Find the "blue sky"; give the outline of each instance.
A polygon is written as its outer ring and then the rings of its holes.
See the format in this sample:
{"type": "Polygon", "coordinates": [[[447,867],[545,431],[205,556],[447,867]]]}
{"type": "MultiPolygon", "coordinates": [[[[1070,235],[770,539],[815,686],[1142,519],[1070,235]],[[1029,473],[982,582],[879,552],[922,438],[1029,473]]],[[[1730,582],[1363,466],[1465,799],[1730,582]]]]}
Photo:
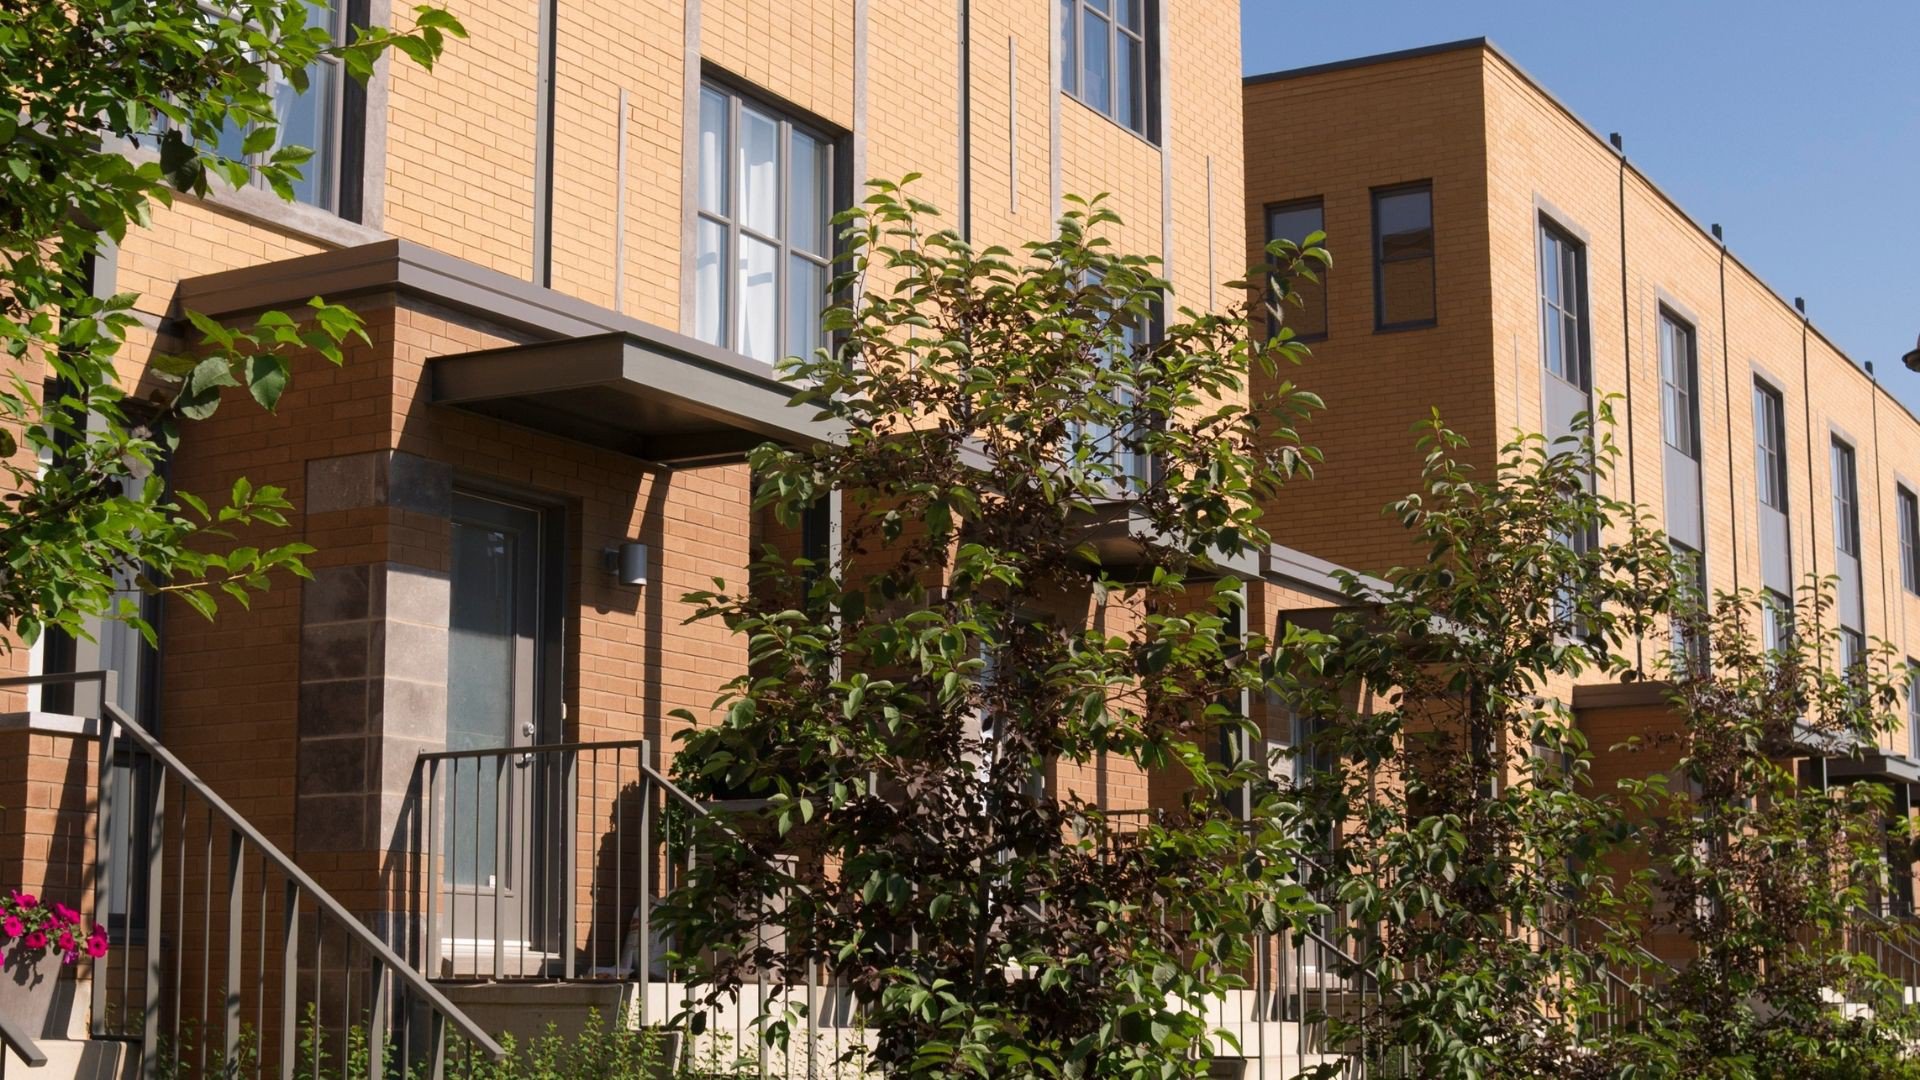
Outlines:
{"type": "Polygon", "coordinates": [[[1630,159],[1702,223],[1721,222],[1732,250],[1778,293],[1805,297],[1814,323],[1857,362],[1871,360],[1882,382],[1920,415],[1920,378],[1898,362],[1920,334],[1920,26],[1920,4],[1909,0],[1832,0],[1820,5],[1762,0],[1611,0],[1597,4],[1549,0],[1242,0],[1244,67],[1250,74],[1477,36],[1489,37],[1599,132],[1622,132],[1630,159]]]}

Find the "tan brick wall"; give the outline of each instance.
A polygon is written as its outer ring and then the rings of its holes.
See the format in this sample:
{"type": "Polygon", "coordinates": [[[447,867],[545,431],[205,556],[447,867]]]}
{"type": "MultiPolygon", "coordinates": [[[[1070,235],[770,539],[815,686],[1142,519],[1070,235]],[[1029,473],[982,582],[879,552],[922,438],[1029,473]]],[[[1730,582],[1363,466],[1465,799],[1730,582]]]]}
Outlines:
{"type": "Polygon", "coordinates": [[[1492,406],[1496,385],[1488,277],[1488,193],[1481,65],[1475,53],[1457,52],[1246,86],[1246,261],[1263,259],[1266,205],[1306,198],[1322,198],[1333,268],[1327,278],[1329,332],[1299,369],[1281,374],[1323,397],[1328,407],[1303,428],[1303,438],[1327,456],[1312,482],[1294,484],[1274,503],[1266,521],[1278,541],[1353,567],[1378,570],[1408,557],[1412,550],[1399,523],[1380,515],[1386,503],[1418,488],[1420,463],[1411,427],[1436,409],[1473,444],[1468,459],[1485,464],[1501,435],[1492,406]],[[1376,331],[1374,318],[1371,189],[1421,180],[1431,180],[1436,241],[1437,325],[1413,330],[1376,331]]]}
{"type": "MultiPolygon", "coordinates": [[[[316,570],[384,563],[445,569],[446,519],[384,505],[308,513],[307,466],[313,460],[396,450],[453,466],[457,476],[550,495],[566,504],[568,734],[584,739],[645,737],[670,747],[676,707],[705,716],[721,685],[744,665],[744,648],[716,625],[686,626],[685,591],[745,577],[750,530],[744,466],[659,473],[629,459],[427,403],[421,375],[429,357],[525,340],[523,335],[436,308],[379,295],[350,301],[366,317],[373,344],[352,348],[340,369],[305,357],[276,416],[263,413],[237,392],[211,422],[190,426],[172,471],[183,490],[218,494],[238,475],[284,487],[298,508],[288,531],[247,533],[238,542],[310,542],[316,570]],[[630,536],[653,546],[654,575],[644,591],[614,588],[598,570],[601,548],[630,536]]],[[[1108,193],[1127,224],[1112,234],[1117,247],[1154,256],[1171,248],[1177,304],[1205,307],[1231,302],[1214,285],[1238,275],[1245,251],[1234,207],[1241,204],[1237,8],[1223,0],[1165,7],[1173,224],[1163,222],[1163,150],[1054,91],[1048,7],[1006,0],[973,3],[971,157],[975,241],[1013,246],[1046,234],[1054,218],[1051,116],[1059,110],[1061,192],[1108,193]]],[[[603,0],[559,9],[554,97],[553,288],[673,329],[681,317],[686,6],[669,0],[603,0]],[[624,205],[618,147],[620,91],[628,98],[624,205]],[[624,216],[625,251],[616,251],[616,221],[624,216]]],[[[470,31],[429,74],[397,59],[386,76],[386,142],[375,207],[381,230],[521,279],[533,275],[537,6],[470,0],[453,8],[470,31]]],[[[866,48],[856,56],[857,0],[704,0],[697,29],[703,62],[848,132],[857,125],[869,175],[927,174],[917,193],[958,214],[957,9],[866,0],[866,48]],[[864,103],[854,66],[866,63],[864,103]]],[[[298,850],[303,584],[286,579],[245,610],[229,606],[212,625],[178,603],[167,606],[160,726],[164,739],[273,841],[298,850]]],[[[219,201],[181,200],[121,246],[117,289],[139,292],[146,322],[126,354],[125,375],[134,380],[173,323],[177,283],[202,274],[314,254],[355,235],[303,233],[296,217],[268,226],[219,201]]],[[[356,905],[377,907],[383,883],[366,880],[374,859],[354,852],[308,853],[302,862],[356,905]]],[[[28,774],[0,777],[21,815],[39,814],[60,785],[28,774]]],[[[59,833],[54,818],[21,817],[19,860],[41,858],[40,838],[59,833]]],[[[1118,801],[1138,806],[1147,787],[1137,775],[1114,780],[1118,801]]]]}
{"type": "Polygon", "coordinates": [[[470,33],[466,40],[455,42],[431,73],[403,61],[391,62],[385,178],[384,228],[391,233],[517,277],[530,277],[533,257],[538,5],[476,0],[451,7],[470,33]]]}
{"type": "MultiPolygon", "coordinates": [[[[1622,177],[1619,157],[1596,135],[1491,50],[1467,47],[1424,56],[1365,64],[1246,86],[1249,254],[1264,243],[1264,205],[1302,197],[1323,196],[1334,266],[1329,282],[1330,331],[1298,378],[1329,403],[1306,433],[1330,458],[1315,482],[1291,487],[1270,516],[1278,539],[1347,565],[1374,567],[1409,554],[1403,533],[1376,510],[1417,485],[1417,462],[1406,427],[1434,406],[1473,441],[1478,459],[1514,432],[1542,427],[1537,220],[1544,213],[1586,240],[1590,338],[1596,396],[1615,395],[1616,437],[1628,456],[1609,493],[1636,499],[1657,522],[1663,520],[1665,491],[1657,324],[1664,305],[1694,326],[1698,363],[1703,518],[1710,588],[1758,587],[1760,578],[1752,400],[1753,375],[1763,371],[1783,392],[1787,433],[1792,562],[1796,576],[1835,570],[1828,443],[1837,430],[1855,442],[1859,481],[1865,623],[1869,636],[1886,637],[1904,656],[1920,656],[1920,598],[1904,592],[1897,562],[1896,477],[1920,486],[1920,423],[1816,332],[1807,335],[1803,374],[1801,318],[1733,256],[1726,261],[1723,329],[1720,250],[1714,240],[1631,165],[1622,177]],[[1439,327],[1398,333],[1372,331],[1369,188],[1428,176],[1433,179],[1441,297],[1439,327]],[[1623,201],[1626,250],[1624,284],[1621,255],[1623,201]]],[[[1649,638],[1639,651],[1650,664],[1665,642],[1649,638]]],[[[1887,741],[1904,752],[1908,736],[1898,732],[1887,741]]]]}

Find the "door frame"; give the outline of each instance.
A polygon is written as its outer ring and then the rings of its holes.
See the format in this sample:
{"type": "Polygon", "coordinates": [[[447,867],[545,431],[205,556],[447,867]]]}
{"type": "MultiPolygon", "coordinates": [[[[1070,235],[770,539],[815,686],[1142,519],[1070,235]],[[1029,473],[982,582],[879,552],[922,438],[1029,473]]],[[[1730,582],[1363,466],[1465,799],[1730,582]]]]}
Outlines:
{"type": "MultiPolygon", "coordinates": [[[[448,521],[460,516],[453,510],[463,498],[495,503],[535,515],[537,552],[532,562],[535,577],[532,586],[534,653],[530,667],[533,680],[530,746],[564,741],[566,722],[565,696],[566,604],[573,585],[568,576],[568,506],[561,498],[478,478],[455,476],[448,521]]],[[[563,855],[567,839],[554,833],[555,826],[542,824],[528,837],[523,880],[516,886],[527,950],[540,951],[559,938],[558,913],[568,909],[564,899],[547,897],[543,889],[528,886],[553,878],[549,871],[563,855]]],[[[558,795],[542,782],[541,770],[529,770],[534,786],[523,796],[530,820],[557,822],[558,795]]],[[[442,938],[442,948],[457,952],[461,943],[442,938]]],[[[449,560],[449,588],[455,587],[449,560]]],[[[481,942],[472,942],[477,957],[481,942]]]]}

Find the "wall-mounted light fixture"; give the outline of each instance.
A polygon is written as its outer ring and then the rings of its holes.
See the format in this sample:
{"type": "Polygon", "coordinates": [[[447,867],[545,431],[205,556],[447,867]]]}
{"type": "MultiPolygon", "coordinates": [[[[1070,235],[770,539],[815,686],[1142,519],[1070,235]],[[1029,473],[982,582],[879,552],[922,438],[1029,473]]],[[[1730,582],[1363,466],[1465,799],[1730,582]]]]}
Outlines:
{"type": "Polygon", "coordinates": [[[623,542],[618,545],[604,549],[604,558],[607,571],[616,576],[620,584],[627,586],[644,586],[648,583],[649,567],[649,550],[647,544],[635,542],[623,542]]]}

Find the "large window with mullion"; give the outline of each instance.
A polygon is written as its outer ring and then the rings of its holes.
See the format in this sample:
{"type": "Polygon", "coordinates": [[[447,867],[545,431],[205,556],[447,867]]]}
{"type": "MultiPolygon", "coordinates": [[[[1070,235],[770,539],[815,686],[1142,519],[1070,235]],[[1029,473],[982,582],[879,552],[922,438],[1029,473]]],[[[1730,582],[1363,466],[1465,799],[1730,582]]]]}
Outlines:
{"type": "MultiPolygon", "coordinates": [[[[1131,422],[1093,422],[1073,425],[1074,440],[1084,442],[1094,462],[1102,466],[1117,466],[1116,487],[1126,491],[1151,483],[1155,472],[1153,462],[1143,443],[1148,433],[1131,422]]],[[[1145,351],[1157,341],[1161,310],[1156,302],[1144,323],[1138,318],[1115,314],[1107,329],[1109,336],[1099,350],[1099,365],[1103,370],[1131,376],[1136,373],[1145,351]]],[[[1131,409],[1136,403],[1135,391],[1115,386],[1112,403],[1122,409],[1131,409]]],[[[1104,278],[1098,271],[1087,271],[1088,286],[1098,286],[1104,278]]]]}
{"type": "Polygon", "coordinates": [[[1831,443],[1833,523],[1835,549],[1839,554],[1858,558],[1861,554],[1855,457],[1853,447],[1837,437],[1831,443]]]}
{"type": "Polygon", "coordinates": [[[1753,418],[1755,434],[1757,496],[1761,504],[1785,514],[1788,504],[1786,453],[1783,400],[1779,392],[1762,382],[1755,380],[1753,418]]]}
{"type": "Polygon", "coordinates": [[[693,337],[771,364],[791,355],[807,355],[824,342],[820,327],[830,273],[834,169],[832,140],[823,132],[724,85],[708,81],[700,91],[695,223],[693,337]]]}
{"type": "MultiPolygon", "coordinates": [[[[284,146],[301,146],[313,151],[292,184],[293,200],[333,212],[357,214],[357,199],[343,199],[343,180],[350,182],[345,161],[359,134],[359,124],[349,133],[346,107],[350,84],[339,56],[329,53],[316,57],[297,78],[282,69],[270,68],[268,89],[276,122],[276,135],[270,140],[254,139],[254,128],[229,120],[206,150],[253,169],[249,186],[266,186],[258,171],[284,146]]],[[[307,27],[325,31],[334,48],[346,45],[349,26],[341,4],[328,0],[308,0],[307,27]]],[[[201,2],[199,12],[213,24],[238,22],[235,11],[201,2]]],[[[170,125],[162,119],[156,127],[156,133],[170,125]]]]}
{"type": "Polygon", "coordinates": [[[1152,82],[1148,22],[1154,0],[1059,0],[1062,43],[1061,88],[1097,111],[1147,138],[1156,138],[1150,107],[1152,82]]]}
{"type": "Polygon", "coordinates": [[[1700,432],[1697,357],[1693,328],[1662,307],[1659,319],[1659,337],[1662,390],[1663,432],[1667,444],[1696,461],[1700,459],[1700,432]]]}
{"type": "Polygon", "coordinates": [[[1551,374],[1580,390],[1591,390],[1587,324],[1585,246],[1543,217],[1539,227],[1542,366],[1551,374]]]}
{"type": "Polygon", "coordinates": [[[1896,485],[1896,497],[1899,535],[1899,553],[1903,586],[1908,593],[1920,595],[1920,502],[1912,491],[1904,485],[1896,485]]]}

